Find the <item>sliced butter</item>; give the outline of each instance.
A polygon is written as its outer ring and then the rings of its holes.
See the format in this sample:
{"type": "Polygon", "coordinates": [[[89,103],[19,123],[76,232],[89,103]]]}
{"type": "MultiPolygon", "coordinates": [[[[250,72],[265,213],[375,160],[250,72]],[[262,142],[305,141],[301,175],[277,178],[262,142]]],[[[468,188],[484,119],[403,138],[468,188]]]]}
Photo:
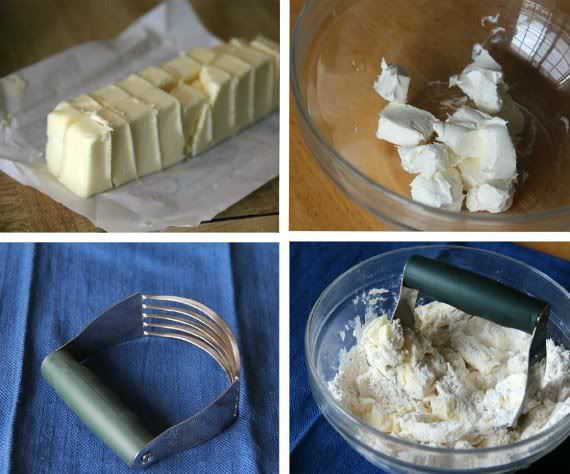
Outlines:
{"type": "Polygon", "coordinates": [[[275,80],[273,103],[274,110],[279,109],[279,89],[280,67],[280,51],[279,44],[268,39],[262,36],[257,36],[250,44],[253,48],[265,53],[273,57],[275,80]]]}
{"type": "Polygon", "coordinates": [[[60,175],[63,157],[65,136],[68,129],[71,125],[80,120],[83,116],[81,112],[66,101],[63,101],[47,116],[47,136],[46,159],[49,172],[56,177],[60,175]]]}
{"type": "Polygon", "coordinates": [[[117,84],[121,88],[130,94],[134,97],[151,106],[157,117],[158,135],[163,169],[169,167],[182,161],[184,157],[184,146],[185,142],[182,128],[180,104],[176,98],[160,89],[155,87],[149,82],[135,75],[131,75],[129,78],[117,84]]]}
{"type": "Polygon", "coordinates": [[[73,105],[84,113],[89,115],[91,119],[101,124],[110,129],[111,137],[112,156],[111,163],[111,172],[112,184],[116,187],[131,181],[137,179],[136,167],[132,137],[130,127],[127,121],[117,113],[109,108],[103,106],[93,98],[87,95],[82,95],[70,101],[73,105]]]}
{"type": "Polygon", "coordinates": [[[162,65],[161,68],[183,82],[190,83],[199,78],[201,66],[199,62],[185,55],[181,55],[176,58],[162,65]]]}
{"type": "Polygon", "coordinates": [[[98,101],[105,106],[109,107],[113,107],[117,103],[130,97],[128,93],[114,85],[109,85],[98,90],[91,94],[90,95],[98,101]]]}
{"type": "Polygon", "coordinates": [[[274,81],[275,81],[274,74],[273,60],[270,56],[252,48],[244,42],[240,40],[233,39],[229,45],[222,45],[216,48],[218,50],[234,56],[246,62],[252,66],[254,77],[255,96],[254,105],[255,109],[254,114],[254,120],[257,121],[270,113],[273,109],[274,81]]]}
{"type": "Polygon", "coordinates": [[[207,94],[212,110],[213,134],[213,145],[218,143],[234,134],[235,130],[235,93],[235,84],[229,74],[215,66],[203,66],[200,72],[199,84],[207,94]]]}
{"type": "Polygon", "coordinates": [[[111,134],[108,128],[87,117],[83,117],[68,128],[65,134],[65,143],[61,171],[58,177],[61,183],[77,195],[81,197],[86,197],[112,189],[111,168],[111,134]]]}
{"type": "Polygon", "coordinates": [[[254,76],[253,67],[248,63],[237,57],[224,53],[219,53],[210,64],[224,71],[232,76],[234,82],[233,87],[235,90],[235,127],[237,131],[244,129],[254,121],[254,76]]]}
{"type": "Polygon", "coordinates": [[[185,140],[185,153],[190,153],[194,156],[208,149],[211,145],[213,137],[212,120],[211,108],[207,97],[204,92],[199,88],[180,82],[170,92],[180,103],[181,109],[183,132],[185,140]]]}
{"type": "Polygon", "coordinates": [[[153,109],[146,104],[130,95],[125,91],[115,85],[110,85],[92,94],[101,103],[117,112],[128,121],[131,129],[135,154],[137,169],[137,175],[141,177],[161,170],[161,161],[157,125],[157,118],[153,109]]]}
{"type": "Polygon", "coordinates": [[[158,67],[149,67],[136,74],[151,83],[155,87],[159,88],[169,93],[176,85],[178,81],[178,77],[170,73],[166,70],[158,67]]]}
{"type": "Polygon", "coordinates": [[[210,64],[215,59],[217,55],[216,51],[210,48],[195,48],[186,54],[190,57],[201,64],[204,65],[210,64]]]}

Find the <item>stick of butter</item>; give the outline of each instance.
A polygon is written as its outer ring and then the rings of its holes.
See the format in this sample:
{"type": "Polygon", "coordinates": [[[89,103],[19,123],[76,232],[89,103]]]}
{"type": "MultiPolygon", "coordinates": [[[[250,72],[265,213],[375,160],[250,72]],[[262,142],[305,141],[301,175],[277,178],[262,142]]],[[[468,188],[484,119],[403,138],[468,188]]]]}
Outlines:
{"type": "Polygon", "coordinates": [[[60,103],[48,116],[46,158],[48,169],[62,184],[79,196],[87,197],[113,188],[181,162],[186,154],[194,156],[238,132],[269,113],[275,108],[279,66],[278,46],[260,37],[250,44],[240,40],[212,48],[196,48],[161,65],[148,67],[120,82],[60,103]]]}

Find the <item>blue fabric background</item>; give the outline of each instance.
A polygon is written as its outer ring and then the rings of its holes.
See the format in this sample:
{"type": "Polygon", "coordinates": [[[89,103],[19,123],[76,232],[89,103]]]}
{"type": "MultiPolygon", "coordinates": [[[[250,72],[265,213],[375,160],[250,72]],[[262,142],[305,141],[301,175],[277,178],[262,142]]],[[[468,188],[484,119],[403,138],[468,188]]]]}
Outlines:
{"type": "MultiPolygon", "coordinates": [[[[304,347],[304,334],[307,318],[312,307],[323,290],[339,275],[357,263],[376,255],[399,248],[418,245],[417,243],[292,243],[290,255],[291,263],[290,283],[291,305],[290,328],[291,336],[290,351],[291,388],[290,393],[290,427],[291,473],[340,472],[378,473],[382,472],[357,454],[328,423],[320,413],[310,391],[305,364],[304,347]]],[[[570,263],[548,255],[507,243],[483,243],[479,244],[456,244],[487,249],[516,258],[541,270],[570,291],[570,263]]],[[[558,472],[567,460],[570,440],[566,440],[559,448],[536,463],[527,472],[558,472]]]]}
{"type": "MultiPolygon", "coordinates": [[[[236,335],[241,354],[242,371],[240,414],[238,421],[218,437],[204,445],[168,458],[147,469],[147,473],[278,472],[278,246],[272,244],[0,244],[0,357],[0,472],[51,473],[110,473],[131,472],[104,444],[95,437],[65,405],[40,375],[40,364],[44,357],[75,335],[98,314],[120,300],[136,292],[186,296],[202,302],[220,314],[236,335]]],[[[118,392],[123,401],[153,429],[165,427],[192,414],[225,388],[225,376],[215,361],[193,346],[179,342],[152,338],[128,342],[104,351],[89,362],[105,383],[118,392]]]]}

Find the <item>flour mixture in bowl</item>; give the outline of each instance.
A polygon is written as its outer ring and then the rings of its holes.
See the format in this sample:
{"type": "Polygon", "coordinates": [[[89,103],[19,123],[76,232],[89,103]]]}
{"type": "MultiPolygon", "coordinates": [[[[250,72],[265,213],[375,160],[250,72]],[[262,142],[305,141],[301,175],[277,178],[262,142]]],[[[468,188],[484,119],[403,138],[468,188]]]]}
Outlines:
{"type": "Polygon", "coordinates": [[[362,327],[357,317],[354,333],[357,343],[347,352],[342,353],[338,373],[329,385],[330,391],[342,406],[371,426],[397,437],[431,446],[453,448],[480,448],[504,445],[532,436],[555,424],[570,412],[570,352],[548,340],[545,376],[539,391],[525,407],[515,427],[507,427],[509,418],[518,410],[525,388],[528,352],[531,336],[521,331],[503,327],[480,318],[468,315],[446,304],[434,302],[415,308],[416,324],[414,329],[403,328],[399,321],[389,322],[386,315],[372,318],[362,327]]]}

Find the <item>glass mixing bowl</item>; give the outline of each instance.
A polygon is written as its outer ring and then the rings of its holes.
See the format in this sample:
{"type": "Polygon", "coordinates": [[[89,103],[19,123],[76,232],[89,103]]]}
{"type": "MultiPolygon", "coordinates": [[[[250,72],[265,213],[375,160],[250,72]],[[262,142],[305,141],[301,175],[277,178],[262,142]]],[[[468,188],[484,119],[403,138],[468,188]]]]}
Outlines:
{"type": "MultiPolygon", "coordinates": [[[[394,437],[368,426],[339,405],[328,390],[328,383],[337,373],[340,349],[349,350],[356,342],[350,331],[346,331],[347,324],[355,319],[359,308],[354,305],[355,296],[374,288],[387,288],[391,295],[398,295],[404,262],[413,254],[441,259],[492,278],[507,285],[536,296],[552,305],[547,336],[560,345],[570,348],[570,294],[545,274],[519,261],[488,251],[458,247],[429,246],[403,249],[386,253],[360,263],[337,278],[322,294],[312,309],[306,328],[305,347],[311,389],[318,406],[328,421],[354,449],[371,462],[392,472],[503,472],[524,468],[561,444],[570,434],[570,414],[549,429],[527,439],[501,447],[478,449],[445,449],[424,446],[394,437]],[[339,336],[343,331],[344,339],[339,336]]],[[[395,300],[387,297],[386,306],[377,309],[388,312],[394,308],[395,300]]]]}
{"type": "Polygon", "coordinates": [[[297,112],[306,144],[325,170],[340,187],[359,204],[396,228],[408,230],[458,230],[503,231],[570,230],[570,38],[570,16],[549,6],[556,2],[546,0],[308,0],[297,20],[293,36],[291,78],[297,112]],[[513,207],[504,214],[453,212],[436,209],[412,201],[409,186],[414,176],[404,172],[394,146],[375,137],[379,113],[387,103],[373,91],[373,84],[380,72],[381,58],[404,67],[412,75],[409,104],[429,110],[443,120],[454,110],[448,103],[463,96],[458,88],[449,89],[447,82],[451,74],[460,73],[471,60],[472,47],[477,43],[484,44],[502,65],[513,96],[526,118],[526,126],[517,144],[519,178],[513,207]],[[496,24],[483,18],[500,14],[496,24]]]}

